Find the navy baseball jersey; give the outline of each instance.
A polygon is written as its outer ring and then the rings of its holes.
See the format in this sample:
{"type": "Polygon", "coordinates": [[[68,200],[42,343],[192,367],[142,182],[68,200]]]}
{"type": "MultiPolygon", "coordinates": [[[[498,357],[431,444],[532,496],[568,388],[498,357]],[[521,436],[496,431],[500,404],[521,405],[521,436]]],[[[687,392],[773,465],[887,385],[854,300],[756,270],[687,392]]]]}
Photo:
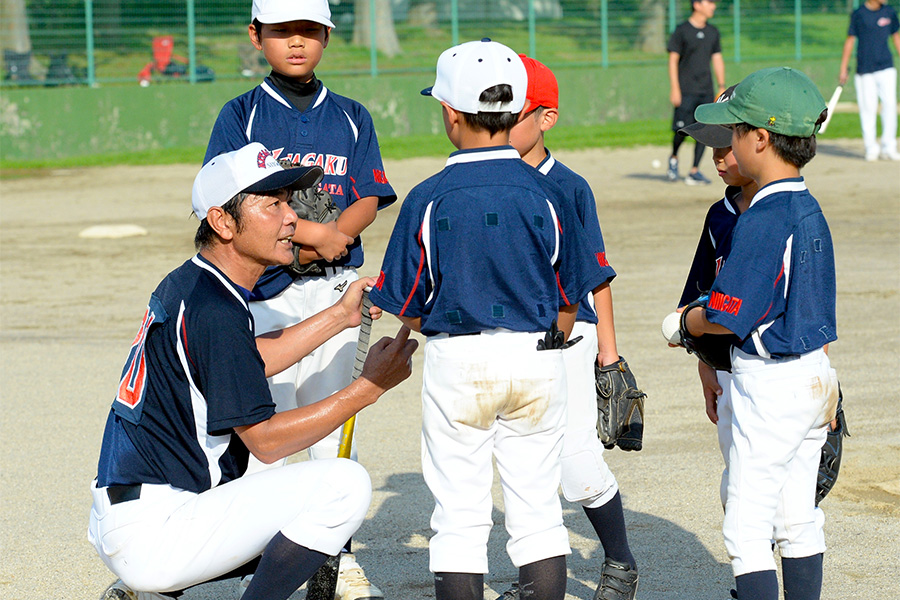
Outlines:
{"type": "MultiPolygon", "coordinates": [[[[203,164],[218,154],[238,149],[251,142],[260,142],[272,151],[276,159],[289,159],[296,164],[321,166],[325,173],[320,187],[328,191],[342,211],[360,198],[374,196],[379,198],[379,210],[396,201],[396,195],[386,177],[372,120],[367,110],[358,102],[336,94],[321,85],[314,101],[302,112],[296,109],[267,77],[259,86],[227,103],[220,113],[214,126],[203,164]]],[[[295,275],[286,267],[278,266],[267,269],[254,290],[252,300],[264,300],[277,295],[293,281],[295,275]]],[[[364,259],[362,243],[358,237],[348,248],[348,255],[330,263],[330,266],[361,267],[364,259]]]]}
{"type": "MultiPolygon", "coordinates": [[[[601,271],[601,283],[610,282],[617,275],[607,260],[604,243],[597,213],[596,202],[590,186],[585,179],[563,164],[557,161],[548,150],[547,155],[537,168],[542,174],[546,175],[556,182],[566,195],[567,199],[572,202],[578,219],[584,229],[590,254],[595,258],[601,271]]],[[[593,299],[590,293],[580,300],[576,320],[597,324],[597,316],[593,306],[593,299]]]]}
{"type": "Polygon", "coordinates": [[[371,296],[374,304],[395,315],[422,319],[421,332],[426,335],[471,333],[499,328],[527,332],[547,331],[562,305],[575,304],[603,280],[597,262],[585,260],[589,251],[584,231],[560,187],[521,160],[516,150],[509,146],[457,151],[450,156],[443,170],[415,187],[405,199],[387,248],[383,268],[371,296]]]}
{"type": "Polygon", "coordinates": [[[739,214],[735,200],[741,193],[740,186],[727,186],[724,198],[713,204],[708,210],[693,260],[678,306],[685,306],[710,290],[717,274],[724,264],[730,250],[732,232],[738,220],[739,214]]]}
{"type": "Polygon", "coordinates": [[[266,380],[264,363],[256,348],[252,319],[247,303],[250,292],[231,282],[224,274],[198,254],[168,275],[150,297],[146,314],[129,353],[105,428],[98,469],[98,486],[142,483],[163,484],[198,493],[239,477],[247,467],[248,451],[232,428],[254,424],[270,418],[275,411],[266,380]]]}
{"type": "Polygon", "coordinates": [[[712,287],[706,313],[708,321],[722,325],[736,334],[741,341],[738,347],[749,354],[777,358],[806,354],[836,340],[836,292],[834,254],[831,234],[819,204],[809,192],[802,177],[777,181],[767,185],[757,193],[747,211],[742,214],[733,231],[731,250],[712,287]]]}
{"type": "Polygon", "coordinates": [[[893,59],[889,44],[889,38],[900,29],[900,21],[894,8],[888,5],[883,5],[876,11],[872,11],[863,4],[852,13],[847,36],[853,36],[857,38],[857,74],[865,74],[887,69],[893,67],[893,59]]]}

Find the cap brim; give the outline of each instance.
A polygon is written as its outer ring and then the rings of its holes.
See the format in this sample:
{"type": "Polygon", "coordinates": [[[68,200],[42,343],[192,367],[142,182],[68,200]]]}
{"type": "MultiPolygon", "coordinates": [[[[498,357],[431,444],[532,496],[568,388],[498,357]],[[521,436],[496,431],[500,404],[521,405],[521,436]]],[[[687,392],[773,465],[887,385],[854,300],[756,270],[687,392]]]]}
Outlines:
{"type": "Polygon", "coordinates": [[[424,96],[432,96],[432,90],[434,86],[429,86],[429,87],[422,90],[421,90],[420,94],[424,96]]]}
{"type": "Polygon", "coordinates": [[[293,190],[310,188],[317,184],[322,178],[324,174],[322,167],[316,166],[309,166],[305,167],[296,167],[277,172],[272,174],[244,189],[243,192],[256,193],[266,192],[285,188],[293,190]]]}
{"type": "Polygon", "coordinates": [[[310,15],[299,13],[277,12],[275,13],[261,13],[254,18],[264,24],[271,24],[284,23],[296,21],[309,21],[321,24],[331,29],[335,29],[334,23],[329,19],[320,15],[310,15]]]}
{"type": "Polygon", "coordinates": [[[713,148],[721,148],[730,147],[732,143],[732,130],[724,126],[716,124],[712,125],[698,122],[679,129],[679,133],[690,136],[698,142],[706,146],[713,148]]]}
{"type": "Polygon", "coordinates": [[[726,125],[741,122],[741,120],[733,114],[730,109],[730,101],[728,102],[718,102],[700,105],[696,109],[694,114],[696,121],[706,124],[711,124],[726,125]]]}

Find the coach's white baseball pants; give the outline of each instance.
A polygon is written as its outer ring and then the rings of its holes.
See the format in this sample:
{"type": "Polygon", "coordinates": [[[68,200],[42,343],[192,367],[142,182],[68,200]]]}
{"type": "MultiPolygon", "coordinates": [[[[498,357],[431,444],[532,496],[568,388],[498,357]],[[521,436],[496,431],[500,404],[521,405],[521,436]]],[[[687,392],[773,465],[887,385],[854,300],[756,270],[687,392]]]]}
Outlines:
{"type": "Polygon", "coordinates": [[[278,532],[299,545],[330,555],[336,555],[363,522],[371,499],[371,483],[365,468],[345,458],[298,463],[240,478],[199,494],[173,488],[167,485],[143,485],[138,499],[111,505],[105,488],[96,488],[96,479],[92,484],[93,505],[91,510],[88,537],[103,561],[114,574],[135,590],[163,592],[185,588],[232,571],[259,555],[278,532]]]}
{"type": "Polygon", "coordinates": [[[770,541],[774,538],[782,557],[800,558],[822,553],[826,550],[823,527],[824,519],[817,517],[814,500],[818,467],[828,424],[834,417],[838,395],[838,382],[827,356],[822,349],[795,358],[775,360],[749,355],[735,348],[732,353],[733,369],[730,388],[732,408],[724,528],[725,545],[732,560],[734,575],[776,569],[770,541]]]}
{"type": "Polygon", "coordinates": [[[488,573],[487,543],[492,524],[492,458],[496,460],[505,504],[505,525],[510,537],[506,549],[515,567],[570,553],[568,534],[563,522],[559,496],[560,470],[559,462],[565,421],[565,372],[561,350],[536,351],[536,344],[543,334],[490,330],[477,335],[449,337],[445,334],[429,337],[425,345],[423,388],[422,473],[436,501],[430,524],[435,533],[430,542],[430,571],[435,572],[488,573]]]}
{"type": "MultiPolygon", "coordinates": [[[[357,327],[345,330],[328,340],[296,364],[268,379],[269,387],[278,412],[312,404],[321,400],[344,388],[351,382],[359,331],[357,327]]],[[[285,328],[312,316],[338,302],[350,283],[359,279],[356,270],[351,268],[328,268],[325,276],[300,278],[277,296],[265,301],[249,303],[254,320],[256,335],[285,328]]],[[[309,448],[308,453],[311,459],[336,458],[343,428],[339,428],[309,448]]],[[[267,466],[251,455],[247,474],[286,464],[284,459],[267,466]]],[[[352,444],[351,458],[356,461],[356,445],[352,444]]],[[[356,429],[360,425],[357,418],[356,429]]]]}
{"type": "Polygon", "coordinates": [[[897,153],[897,69],[892,67],[887,69],[861,75],[857,74],[854,79],[866,156],[878,156],[880,152],[891,154],[897,153]],[[882,132],[880,144],[876,136],[876,115],[878,111],[879,98],[881,102],[881,110],[882,132]]]}
{"type": "Polygon", "coordinates": [[[578,321],[574,325],[570,340],[581,335],[582,340],[563,351],[567,383],[567,420],[561,457],[561,485],[565,498],[571,502],[577,502],[588,508],[597,508],[609,502],[618,491],[617,481],[603,458],[604,447],[599,439],[596,428],[598,416],[594,369],[598,345],[596,324],[578,321]]]}

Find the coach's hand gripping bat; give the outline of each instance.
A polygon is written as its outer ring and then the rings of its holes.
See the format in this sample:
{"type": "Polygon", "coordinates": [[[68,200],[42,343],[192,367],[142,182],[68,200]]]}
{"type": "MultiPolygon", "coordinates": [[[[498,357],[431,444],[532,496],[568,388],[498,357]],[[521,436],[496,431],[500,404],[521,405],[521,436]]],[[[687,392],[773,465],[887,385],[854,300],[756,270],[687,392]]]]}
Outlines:
{"type": "MultiPolygon", "coordinates": [[[[306,600],[334,600],[340,565],[340,552],[335,556],[329,557],[308,582],[306,600]]],[[[352,380],[356,380],[362,372],[367,354],[372,325],[372,318],[369,311],[373,307],[367,290],[363,294],[362,320],[360,330],[352,376],[352,380]]],[[[338,451],[338,458],[350,458],[356,415],[352,415],[343,425],[341,439],[338,451]]]]}

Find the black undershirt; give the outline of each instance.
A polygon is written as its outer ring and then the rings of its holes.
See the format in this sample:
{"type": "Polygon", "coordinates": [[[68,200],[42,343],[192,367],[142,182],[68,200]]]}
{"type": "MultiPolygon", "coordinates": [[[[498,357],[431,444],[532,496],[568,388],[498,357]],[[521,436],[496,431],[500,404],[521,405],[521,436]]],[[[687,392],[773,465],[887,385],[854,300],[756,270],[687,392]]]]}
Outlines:
{"type": "Polygon", "coordinates": [[[300,82],[293,78],[287,77],[272,70],[268,77],[276,87],[296,109],[302,112],[309,106],[317,94],[321,86],[321,82],[313,75],[309,82],[300,82]]]}

